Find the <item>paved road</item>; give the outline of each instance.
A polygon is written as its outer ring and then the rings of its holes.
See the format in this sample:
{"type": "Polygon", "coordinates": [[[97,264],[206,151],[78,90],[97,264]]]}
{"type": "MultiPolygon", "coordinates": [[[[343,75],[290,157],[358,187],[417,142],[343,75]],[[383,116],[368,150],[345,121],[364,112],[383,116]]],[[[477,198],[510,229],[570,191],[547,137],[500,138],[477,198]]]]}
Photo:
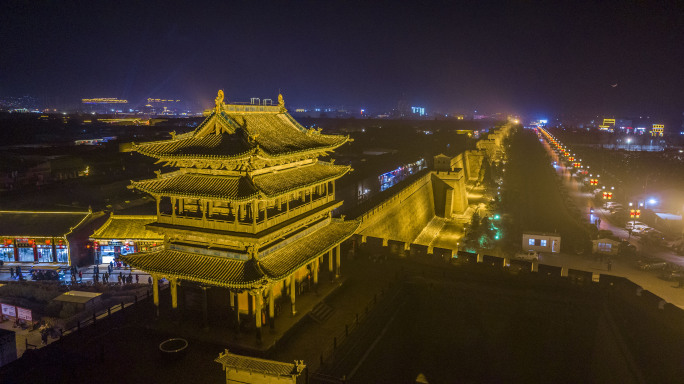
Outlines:
{"type": "MultiPolygon", "coordinates": [[[[638,269],[635,263],[635,258],[619,257],[612,258],[612,267],[609,272],[607,263],[591,255],[577,256],[579,255],[559,254],[544,254],[542,262],[549,265],[562,266],[589,271],[626,277],[669,302],[684,309],[684,289],[678,286],[677,282],[660,279],[657,271],[645,271],[638,269]]],[[[587,217],[591,223],[595,223],[597,218],[601,218],[600,229],[612,231],[614,235],[626,240],[637,247],[637,254],[645,256],[660,258],[677,265],[684,266],[684,258],[670,251],[649,247],[645,247],[638,241],[638,237],[630,236],[626,230],[612,224],[608,219],[609,214],[607,210],[595,207],[595,215],[590,214],[590,209],[594,204],[591,193],[581,192],[581,179],[573,176],[570,169],[561,165],[561,159],[551,148],[550,144],[544,140],[544,145],[553,160],[558,164],[556,170],[569,194],[575,201],[578,207],[587,217]]]]}
{"type": "Polygon", "coordinates": [[[669,250],[651,246],[645,248],[639,240],[639,237],[634,235],[630,236],[627,230],[616,226],[611,223],[608,218],[610,214],[608,210],[602,208],[596,207],[593,216],[590,212],[590,208],[594,206],[592,193],[581,192],[582,183],[581,179],[572,175],[569,168],[562,165],[559,157],[551,148],[548,142],[544,142],[547,150],[553,159],[559,164],[556,168],[556,172],[560,175],[566,188],[577,203],[577,205],[588,218],[591,223],[595,223],[597,218],[601,219],[600,230],[610,230],[615,235],[622,239],[627,240],[637,248],[637,253],[644,256],[659,258],[671,263],[684,267],[684,258],[669,250]]]}

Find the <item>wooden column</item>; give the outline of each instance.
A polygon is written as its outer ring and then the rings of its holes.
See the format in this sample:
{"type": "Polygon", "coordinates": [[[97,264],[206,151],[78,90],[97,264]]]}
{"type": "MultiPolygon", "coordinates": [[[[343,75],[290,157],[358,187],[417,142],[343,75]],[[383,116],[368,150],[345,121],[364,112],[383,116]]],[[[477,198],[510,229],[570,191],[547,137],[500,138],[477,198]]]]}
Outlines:
{"type": "Polygon", "coordinates": [[[202,313],[203,327],[208,330],[208,306],[207,291],[208,287],[207,286],[203,286],[201,287],[202,291],[202,313]]]}
{"type": "Polygon", "coordinates": [[[176,197],[172,198],[172,218],[176,219],[176,211],[178,200],[179,199],[175,198],[176,197]]]}
{"type": "Polygon", "coordinates": [[[255,318],[256,336],[257,342],[261,342],[262,338],[261,325],[262,327],[262,303],[263,297],[261,292],[257,292],[254,296],[255,302],[255,318]]]}
{"type": "Polygon", "coordinates": [[[239,292],[235,291],[237,292],[234,292],[234,312],[236,329],[236,333],[239,333],[240,329],[240,324],[239,303],[239,292]]]}
{"type": "Polygon", "coordinates": [[[295,298],[296,300],[296,279],[294,275],[294,274],[290,276],[290,290],[291,308],[291,312],[292,316],[296,316],[295,298]]]}
{"type": "Polygon", "coordinates": [[[156,201],[156,208],[157,216],[161,215],[160,214],[160,201],[161,197],[159,196],[157,196],[155,197],[156,201]]]}
{"type": "Polygon", "coordinates": [[[252,220],[253,224],[253,229],[255,229],[258,215],[258,205],[256,201],[257,200],[254,200],[251,205],[252,220]]]}
{"type": "Polygon", "coordinates": [[[156,316],[159,316],[159,295],[158,278],[156,275],[152,275],[153,300],[155,308],[155,312],[156,316]]]}
{"type": "Polygon", "coordinates": [[[328,261],[328,269],[331,274],[333,271],[333,249],[331,249],[329,250],[328,261]]]}
{"type": "Polygon", "coordinates": [[[313,273],[313,282],[314,286],[317,286],[318,282],[318,276],[319,262],[319,258],[317,258],[313,261],[312,265],[313,273]]]}
{"type": "Polygon", "coordinates": [[[339,243],[336,247],[336,270],[335,277],[338,278],[340,277],[341,257],[341,248],[339,243]]]}
{"type": "Polygon", "coordinates": [[[202,213],[202,221],[205,222],[206,222],[206,202],[202,200],[200,200],[199,203],[199,207],[202,213]]]}
{"type": "Polygon", "coordinates": [[[272,284],[269,289],[269,304],[268,302],[269,308],[269,325],[271,329],[274,329],[275,325],[275,317],[274,296],[274,288],[272,284]]]}
{"type": "Polygon", "coordinates": [[[172,310],[176,310],[178,308],[177,289],[177,285],[178,283],[177,278],[170,278],[169,280],[170,284],[171,300],[172,306],[172,310]]]}

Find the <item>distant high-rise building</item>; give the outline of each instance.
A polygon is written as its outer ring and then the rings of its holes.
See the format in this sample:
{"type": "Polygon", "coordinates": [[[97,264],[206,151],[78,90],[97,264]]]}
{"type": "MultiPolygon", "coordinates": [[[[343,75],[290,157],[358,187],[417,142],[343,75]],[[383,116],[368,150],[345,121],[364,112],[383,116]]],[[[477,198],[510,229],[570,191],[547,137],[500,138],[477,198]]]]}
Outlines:
{"type": "Polygon", "coordinates": [[[418,107],[412,106],[414,107],[411,107],[412,114],[421,116],[425,116],[426,115],[424,107],[418,107]]]}
{"type": "Polygon", "coordinates": [[[664,134],[664,125],[662,124],[653,124],[650,132],[652,137],[653,136],[662,137],[664,134]]]}

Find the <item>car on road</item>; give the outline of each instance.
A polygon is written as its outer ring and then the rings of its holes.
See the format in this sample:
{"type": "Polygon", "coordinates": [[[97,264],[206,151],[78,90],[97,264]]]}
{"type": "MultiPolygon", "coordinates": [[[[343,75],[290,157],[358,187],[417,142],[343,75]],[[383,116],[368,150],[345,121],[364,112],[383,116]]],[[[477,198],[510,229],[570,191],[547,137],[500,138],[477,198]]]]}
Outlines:
{"type": "Polygon", "coordinates": [[[630,229],[634,229],[636,227],[647,227],[647,225],[639,221],[628,221],[625,226],[625,229],[630,230],[630,229]]]}
{"type": "Polygon", "coordinates": [[[653,229],[647,226],[636,226],[631,230],[632,232],[632,234],[636,234],[641,235],[645,233],[646,233],[646,231],[651,229],[653,229]]]}
{"type": "Polygon", "coordinates": [[[637,247],[632,244],[628,241],[624,239],[620,239],[619,249],[619,253],[623,255],[632,255],[636,253],[637,247]]]}
{"type": "Polygon", "coordinates": [[[516,259],[524,260],[529,261],[539,261],[540,257],[538,252],[534,251],[529,251],[525,252],[518,253],[513,257],[516,259]]]}

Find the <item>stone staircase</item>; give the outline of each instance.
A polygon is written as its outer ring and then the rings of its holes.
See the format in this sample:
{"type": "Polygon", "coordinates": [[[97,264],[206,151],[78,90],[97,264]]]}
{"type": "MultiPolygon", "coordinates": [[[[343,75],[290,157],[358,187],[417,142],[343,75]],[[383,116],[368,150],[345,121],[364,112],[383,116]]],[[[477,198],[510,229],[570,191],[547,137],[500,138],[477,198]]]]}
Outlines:
{"type": "Polygon", "coordinates": [[[327,320],[333,314],[334,310],[333,308],[321,301],[311,310],[308,315],[315,321],[320,324],[327,320]]]}

